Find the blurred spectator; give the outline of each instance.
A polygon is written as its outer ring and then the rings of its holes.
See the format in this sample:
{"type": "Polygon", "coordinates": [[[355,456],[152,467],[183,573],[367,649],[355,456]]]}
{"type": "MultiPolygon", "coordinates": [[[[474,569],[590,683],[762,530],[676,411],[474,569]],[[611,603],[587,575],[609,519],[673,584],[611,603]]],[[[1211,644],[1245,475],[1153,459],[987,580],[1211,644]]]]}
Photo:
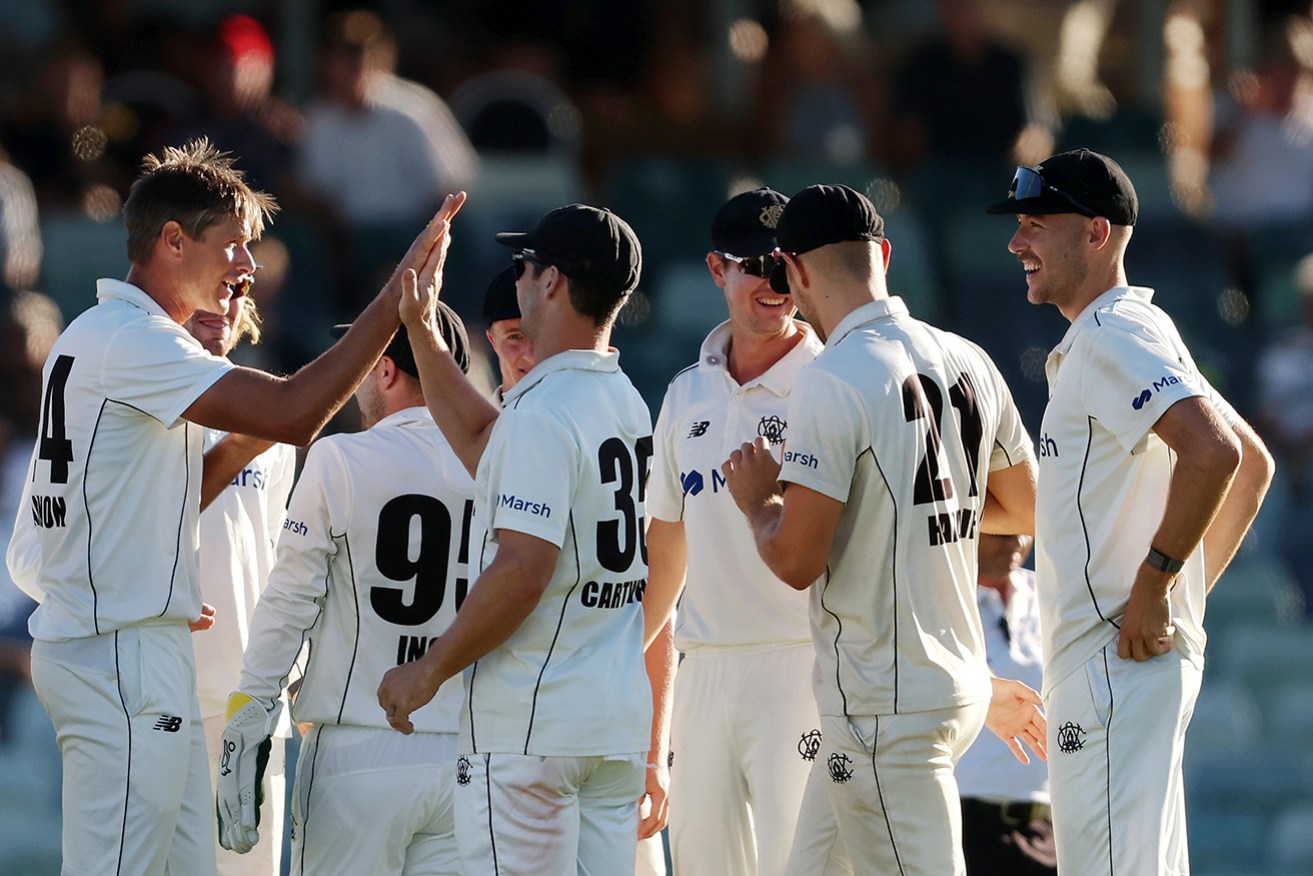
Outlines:
{"type": "Polygon", "coordinates": [[[76,44],[65,42],[43,53],[33,75],[33,80],[3,137],[12,161],[30,177],[42,212],[68,210],[103,219],[116,213],[138,157],[131,153],[132,120],[120,107],[102,103],[103,68],[94,55],[76,44]]]}
{"type": "Polygon", "coordinates": [[[862,10],[853,0],[819,3],[792,0],[784,4],[779,29],[761,66],[756,115],[766,125],[767,141],[775,158],[800,158],[837,164],[853,164],[869,160],[877,151],[877,140],[884,132],[878,128],[879,94],[872,74],[876,65],[862,27],[862,10]]]}
{"type": "MultiPolygon", "coordinates": [[[[29,291],[15,292],[0,284],[0,393],[0,544],[9,545],[39,420],[41,368],[62,327],[58,307],[48,297],[29,291]]],[[[0,562],[0,744],[7,744],[10,737],[10,710],[15,692],[30,683],[29,666],[30,637],[27,631],[27,619],[36,605],[10,580],[6,566],[0,562]]]]}
{"type": "Polygon", "coordinates": [[[37,205],[32,183],[24,172],[8,162],[5,152],[0,147],[0,283],[16,289],[27,289],[35,284],[40,268],[42,254],[37,205]]]}
{"type": "Polygon", "coordinates": [[[274,70],[274,46],[262,24],[247,15],[232,15],[225,18],[208,37],[207,63],[196,65],[199,90],[203,103],[198,116],[181,125],[168,139],[179,144],[204,135],[220,149],[239,155],[249,181],[258,188],[277,193],[290,172],[294,145],[300,134],[301,117],[296,109],[273,96],[274,70]]]}
{"type": "MultiPolygon", "coordinates": [[[[1257,223],[1285,222],[1313,218],[1313,107],[1304,91],[1310,86],[1309,71],[1292,46],[1292,37],[1300,31],[1293,25],[1301,19],[1291,18],[1274,27],[1265,40],[1259,61],[1253,72],[1242,72],[1233,78],[1231,98],[1218,100],[1212,155],[1211,189],[1219,223],[1240,228],[1257,223]]],[[[1303,34],[1309,25],[1305,14],[1303,34]]]]}
{"type": "Polygon", "coordinates": [[[394,258],[393,229],[407,238],[416,222],[427,218],[447,194],[467,187],[475,175],[477,158],[465,135],[443,101],[427,87],[394,76],[395,42],[380,18],[371,11],[357,10],[334,14],[325,24],[322,43],[319,91],[306,110],[304,134],[297,157],[297,177],[308,194],[326,207],[336,227],[335,249],[349,245],[353,251],[344,269],[352,295],[373,295],[372,276],[388,253],[394,258]]]}
{"type": "Polygon", "coordinates": [[[913,50],[896,73],[892,112],[896,133],[895,160],[900,170],[911,170],[928,158],[948,162],[964,159],[981,159],[1003,164],[1013,163],[1016,146],[1027,126],[1026,75],[1022,57],[993,38],[987,26],[978,0],[937,0],[943,31],[913,50]]]}
{"type": "Polygon", "coordinates": [[[1313,503],[1309,480],[1313,451],[1313,255],[1308,255],[1297,266],[1297,280],[1302,296],[1304,322],[1275,339],[1260,356],[1258,388],[1260,399],[1258,422],[1262,433],[1278,463],[1278,469],[1289,481],[1299,504],[1313,503]]]}

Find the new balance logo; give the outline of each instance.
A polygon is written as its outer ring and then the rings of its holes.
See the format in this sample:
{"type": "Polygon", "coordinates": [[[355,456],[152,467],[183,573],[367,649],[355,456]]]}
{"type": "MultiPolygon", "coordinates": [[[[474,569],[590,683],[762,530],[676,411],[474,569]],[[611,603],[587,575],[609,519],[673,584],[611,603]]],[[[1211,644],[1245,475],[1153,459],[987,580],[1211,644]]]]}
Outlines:
{"type": "Polygon", "coordinates": [[[164,715],[159,718],[152,729],[170,733],[175,733],[179,731],[181,727],[182,721],[181,717],[164,715]]]}
{"type": "Polygon", "coordinates": [[[702,437],[708,430],[710,423],[709,421],[694,421],[686,438],[693,438],[702,437]]]}

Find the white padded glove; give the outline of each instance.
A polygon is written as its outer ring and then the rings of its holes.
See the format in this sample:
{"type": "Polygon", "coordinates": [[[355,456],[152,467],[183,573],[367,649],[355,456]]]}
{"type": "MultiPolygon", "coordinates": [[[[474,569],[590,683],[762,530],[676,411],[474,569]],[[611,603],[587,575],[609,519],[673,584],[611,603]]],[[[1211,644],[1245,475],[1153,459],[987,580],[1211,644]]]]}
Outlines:
{"type": "Polygon", "coordinates": [[[276,701],[272,710],[266,710],[263,705],[246,694],[235,692],[229,698],[227,710],[228,722],[223,732],[217,781],[216,804],[219,840],[224,848],[237,853],[247,853],[259,840],[260,807],[263,801],[263,778],[271,748],[271,734],[283,705],[276,701]]]}

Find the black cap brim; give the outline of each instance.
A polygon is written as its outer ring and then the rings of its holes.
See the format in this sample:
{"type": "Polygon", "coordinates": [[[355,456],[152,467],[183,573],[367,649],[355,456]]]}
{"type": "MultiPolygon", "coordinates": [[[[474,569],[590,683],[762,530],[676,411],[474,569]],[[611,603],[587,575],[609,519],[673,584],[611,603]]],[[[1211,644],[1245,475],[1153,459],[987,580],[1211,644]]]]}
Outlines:
{"type": "Polygon", "coordinates": [[[495,234],[494,238],[497,243],[517,249],[521,249],[532,248],[529,238],[531,236],[526,232],[502,232],[495,234]]]}
{"type": "Polygon", "coordinates": [[[776,247],[776,241],[773,229],[767,232],[736,235],[731,239],[723,241],[726,245],[720,249],[730,254],[741,257],[749,257],[770,254],[776,247]]]}
{"type": "Polygon", "coordinates": [[[1042,215],[1069,214],[1088,215],[1063,198],[1046,190],[1043,194],[1037,197],[1018,199],[1009,198],[986,207],[985,212],[992,214],[1004,215],[1015,214],[1042,215]]]}

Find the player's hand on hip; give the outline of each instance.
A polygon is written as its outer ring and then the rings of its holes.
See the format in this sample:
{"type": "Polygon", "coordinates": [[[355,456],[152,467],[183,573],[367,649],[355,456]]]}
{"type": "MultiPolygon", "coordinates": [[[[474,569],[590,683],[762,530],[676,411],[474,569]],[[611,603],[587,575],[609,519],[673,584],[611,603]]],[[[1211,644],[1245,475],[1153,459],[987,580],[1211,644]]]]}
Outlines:
{"type": "Polygon", "coordinates": [[[266,709],[260,702],[241,692],[235,692],[230,696],[228,704],[228,722],[221,736],[219,765],[216,786],[216,810],[220,843],[224,848],[237,853],[247,853],[259,840],[260,807],[263,801],[263,777],[271,749],[271,735],[282,707],[281,702],[275,702],[272,709],[266,709]]]}
{"type": "Polygon", "coordinates": [[[772,454],[770,444],[766,438],[760,437],[751,443],[744,443],[739,449],[732,452],[728,460],[722,465],[721,470],[731,494],[741,511],[750,517],[752,509],[764,505],[781,494],[778,479],[781,467],[772,454]]]}
{"type": "Polygon", "coordinates": [[[659,761],[647,764],[644,794],[639,798],[640,810],[640,822],[638,828],[638,837],[640,841],[659,833],[668,824],[669,812],[668,792],[669,784],[669,769],[668,764],[659,761]]]}
{"type": "Polygon", "coordinates": [[[1047,723],[1042,708],[1042,700],[1038,692],[1018,681],[994,677],[992,681],[993,690],[985,725],[1006,744],[1021,763],[1028,764],[1030,759],[1026,752],[1026,747],[1042,760],[1047,760],[1047,723]]]}
{"type": "Polygon", "coordinates": [[[409,715],[429,702],[436,693],[439,686],[423,659],[392,668],[385,673],[377,691],[378,702],[385,712],[387,721],[392,728],[408,736],[414,732],[413,724],[409,719],[409,715]]]}
{"type": "Polygon", "coordinates": [[[1144,566],[1132,587],[1126,610],[1120,623],[1118,654],[1121,658],[1143,662],[1166,653],[1172,649],[1176,629],[1171,617],[1170,588],[1172,577],[1144,566]]]}
{"type": "Polygon", "coordinates": [[[214,606],[207,603],[203,603],[201,609],[201,614],[197,619],[188,621],[189,630],[194,633],[211,629],[214,625],[216,621],[216,610],[214,606]]]}

